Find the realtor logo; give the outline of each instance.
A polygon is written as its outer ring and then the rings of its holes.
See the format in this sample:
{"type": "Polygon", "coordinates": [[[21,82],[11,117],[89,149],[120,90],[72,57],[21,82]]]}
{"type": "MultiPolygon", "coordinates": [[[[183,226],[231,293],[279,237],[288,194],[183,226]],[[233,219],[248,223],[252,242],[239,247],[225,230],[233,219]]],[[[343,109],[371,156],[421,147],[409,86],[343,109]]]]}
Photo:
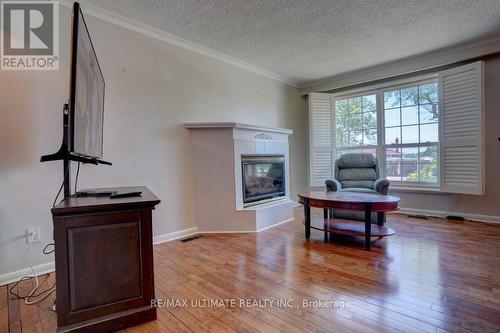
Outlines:
{"type": "Polygon", "coordinates": [[[1,1],[1,22],[2,32],[0,68],[3,70],[58,70],[58,17],[59,13],[58,2],[54,1],[1,1]]]}

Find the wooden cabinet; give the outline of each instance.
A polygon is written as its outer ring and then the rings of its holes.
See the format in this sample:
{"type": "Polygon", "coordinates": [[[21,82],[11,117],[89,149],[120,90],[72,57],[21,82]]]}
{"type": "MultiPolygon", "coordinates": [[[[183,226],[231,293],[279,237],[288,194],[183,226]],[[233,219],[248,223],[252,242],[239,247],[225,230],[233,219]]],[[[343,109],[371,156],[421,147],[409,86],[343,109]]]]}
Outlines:
{"type": "Polygon", "coordinates": [[[56,269],[56,304],[58,332],[107,332],[125,328],[144,322],[156,319],[156,308],[151,308],[151,299],[154,299],[154,284],[152,238],[152,210],[161,201],[145,187],[129,187],[108,189],[122,191],[142,191],[142,196],[116,199],[105,197],[90,197],[68,198],[52,209],[54,230],[56,269]]]}

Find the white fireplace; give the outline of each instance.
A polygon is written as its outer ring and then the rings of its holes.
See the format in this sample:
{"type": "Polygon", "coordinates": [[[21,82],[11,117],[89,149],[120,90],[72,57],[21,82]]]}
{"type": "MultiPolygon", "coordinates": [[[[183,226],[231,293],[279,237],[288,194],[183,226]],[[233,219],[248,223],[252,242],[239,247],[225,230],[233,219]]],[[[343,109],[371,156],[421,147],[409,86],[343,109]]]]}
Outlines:
{"type": "Polygon", "coordinates": [[[293,219],[293,203],[290,197],[289,174],[289,155],[288,136],[292,134],[290,129],[270,128],[230,122],[205,122],[201,123],[186,123],[185,127],[191,131],[192,152],[194,179],[195,220],[200,232],[256,232],[289,221],[293,219]]]}

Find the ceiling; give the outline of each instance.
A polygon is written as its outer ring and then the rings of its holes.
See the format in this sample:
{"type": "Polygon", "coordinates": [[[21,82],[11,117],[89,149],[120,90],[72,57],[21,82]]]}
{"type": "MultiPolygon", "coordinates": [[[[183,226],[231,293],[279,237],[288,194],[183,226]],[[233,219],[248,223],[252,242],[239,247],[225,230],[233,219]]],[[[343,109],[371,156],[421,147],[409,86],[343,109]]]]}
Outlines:
{"type": "Polygon", "coordinates": [[[180,37],[288,78],[301,86],[332,76],[436,50],[500,36],[500,0],[339,0],[333,1],[321,0],[142,0],[87,0],[87,2],[180,37]]]}

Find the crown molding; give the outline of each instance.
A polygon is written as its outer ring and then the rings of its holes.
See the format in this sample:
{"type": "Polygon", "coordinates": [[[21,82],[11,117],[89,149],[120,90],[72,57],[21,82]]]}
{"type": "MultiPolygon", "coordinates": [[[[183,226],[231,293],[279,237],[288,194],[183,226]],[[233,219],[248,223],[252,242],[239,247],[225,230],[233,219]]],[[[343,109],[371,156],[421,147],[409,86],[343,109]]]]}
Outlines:
{"type": "Polygon", "coordinates": [[[465,44],[457,47],[442,49],[382,64],[329,77],[328,78],[305,83],[299,86],[301,95],[306,95],[311,92],[323,92],[351,86],[389,78],[401,75],[406,75],[425,70],[429,70],[443,66],[480,57],[489,55],[500,52],[500,37],[495,38],[475,43],[465,44]]]}
{"type": "MultiPolygon", "coordinates": [[[[479,42],[466,44],[456,47],[442,49],[358,70],[331,76],[323,79],[306,82],[301,84],[297,81],[230,56],[156,28],[87,2],[83,0],[79,2],[85,14],[139,33],[147,36],[217,60],[300,89],[300,95],[306,95],[311,92],[323,92],[396,76],[411,74],[418,71],[427,70],[500,52],[500,37],[479,42]]],[[[61,5],[70,8],[74,5],[72,0],[58,0],[61,5]]]]}
{"type": "MultiPolygon", "coordinates": [[[[298,82],[273,72],[259,67],[222,53],[180,37],[129,18],[114,12],[92,4],[80,0],[79,2],[84,14],[89,15],[102,20],[139,33],[147,36],[182,48],[211,58],[260,75],[286,84],[298,88],[298,82]]],[[[60,4],[65,7],[71,8],[74,2],[67,0],[59,0],[60,4]]]]}

